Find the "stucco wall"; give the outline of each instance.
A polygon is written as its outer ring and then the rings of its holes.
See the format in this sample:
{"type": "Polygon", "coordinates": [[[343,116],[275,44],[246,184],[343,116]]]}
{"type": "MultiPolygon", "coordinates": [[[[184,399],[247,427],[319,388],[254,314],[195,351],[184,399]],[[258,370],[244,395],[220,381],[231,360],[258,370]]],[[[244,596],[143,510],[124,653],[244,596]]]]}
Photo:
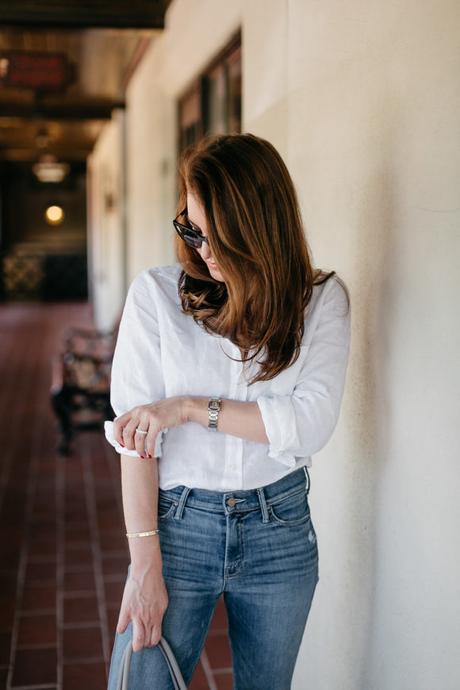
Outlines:
{"type": "Polygon", "coordinates": [[[126,265],[127,259],[124,216],[125,212],[123,159],[124,113],[120,111],[114,111],[112,120],[103,130],[88,161],[88,245],[90,282],[96,323],[99,328],[109,330],[113,328],[119,316],[125,298],[126,282],[126,265]]]}
{"type": "Polygon", "coordinates": [[[331,445],[314,459],[313,502],[322,550],[322,582],[305,641],[304,669],[316,689],[400,690],[460,687],[460,668],[456,661],[460,635],[460,604],[455,592],[460,573],[459,549],[454,526],[460,523],[458,449],[455,419],[459,420],[459,320],[454,317],[460,284],[457,262],[459,257],[460,69],[460,7],[453,2],[391,3],[289,2],[288,163],[299,188],[310,240],[317,263],[341,271],[351,289],[354,311],[351,365],[340,426],[331,445]]]}

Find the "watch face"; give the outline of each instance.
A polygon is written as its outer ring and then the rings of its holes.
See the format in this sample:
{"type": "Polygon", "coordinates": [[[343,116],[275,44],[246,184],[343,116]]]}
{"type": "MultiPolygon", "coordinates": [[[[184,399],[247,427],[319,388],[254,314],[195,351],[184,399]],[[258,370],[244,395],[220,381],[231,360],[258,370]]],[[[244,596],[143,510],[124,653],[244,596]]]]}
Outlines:
{"type": "Polygon", "coordinates": [[[215,410],[219,409],[219,402],[215,400],[211,400],[209,403],[209,408],[215,410]]]}

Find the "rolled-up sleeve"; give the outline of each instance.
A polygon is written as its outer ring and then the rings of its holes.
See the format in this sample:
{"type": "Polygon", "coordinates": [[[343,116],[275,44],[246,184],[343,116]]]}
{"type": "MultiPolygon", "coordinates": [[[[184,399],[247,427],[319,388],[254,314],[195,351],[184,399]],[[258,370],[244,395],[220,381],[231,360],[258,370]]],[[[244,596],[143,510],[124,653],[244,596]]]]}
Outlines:
{"type": "MultiPolygon", "coordinates": [[[[159,328],[156,307],[152,294],[147,285],[148,275],[145,270],[133,280],[129,288],[120,322],[117,340],[112,363],[111,374],[110,401],[115,414],[119,416],[139,405],[148,404],[165,397],[165,389],[162,371],[159,328]]],[[[119,445],[114,438],[112,422],[106,421],[104,425],[106,439],[120,453],[128,455],[139,456],[135,450],[131,451],[119,445]]],[[[157,435],[154,452],[155,457],[161,457],[163,436],[167,429],[163,429],[157,435]]]]}
{"type": "Polygon", "coordinates": [[[290,467],[296,467],[296,457],[308,457],[316,453],[324,447],[331,437],[338,421],[345,383],[350,345],[351,311],[344,288],[332,277],[333,285],[325,295],[316,329],[307,350],[292,394],[259,396],[257,400],[269,442],[268,455],[290,467]]]}

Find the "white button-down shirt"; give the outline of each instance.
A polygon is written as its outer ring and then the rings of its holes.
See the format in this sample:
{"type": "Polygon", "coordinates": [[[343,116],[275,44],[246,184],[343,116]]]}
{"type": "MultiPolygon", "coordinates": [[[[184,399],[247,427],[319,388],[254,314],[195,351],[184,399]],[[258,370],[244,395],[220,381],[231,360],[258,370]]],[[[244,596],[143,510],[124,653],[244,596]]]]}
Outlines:
{"type": "MultiPolygon", "coordinates": [[[[248,380],[259,365],[253,360],[244,372],[243,364],[229,358],[241,358],[240,349],[227,338],[207,333],[188,315],[182,314],[177,282],[182,267],[179,263],[144,269],[131,283],[125,303],[112,365],[111,403],[117,417],[139,405],[176,395],[217,396],[226,399],[258,402],[269,443],[254,442],[232,435],[208,429],[194,422],[163,430],[157,436],[154,455],[159,457],[159,485],[163,490],[179,485],[221,491],[256,488],[276,481],[299,467],[312,465],[311,456],[325,446],[336,427],[343,395],[350,343],[350,317],[345,292],[335,276],[321,285],[313,286],[313,294],[306,311],[304,335],[298,360],[269,381],[260,381],[248,386],[248,380]]],[[[124,449],[114,439],[112,422],[105,421],[106,438],[121,454],[137,456],[137,452],[124,449]]],[[[256,359],[264,358],[261,352],[256,359]]]]}

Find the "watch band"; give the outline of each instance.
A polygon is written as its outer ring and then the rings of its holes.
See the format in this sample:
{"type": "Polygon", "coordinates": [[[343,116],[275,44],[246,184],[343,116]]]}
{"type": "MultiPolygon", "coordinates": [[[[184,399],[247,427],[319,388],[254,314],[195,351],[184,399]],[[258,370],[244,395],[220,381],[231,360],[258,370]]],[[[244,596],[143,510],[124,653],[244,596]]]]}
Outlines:
{"type": "Polygon", "coordinates": [[[208,401],[208,429],[217,431],[217,427],[218,417],[221,406],[222,401],[220,397],[211,396],[208,401]]]}

